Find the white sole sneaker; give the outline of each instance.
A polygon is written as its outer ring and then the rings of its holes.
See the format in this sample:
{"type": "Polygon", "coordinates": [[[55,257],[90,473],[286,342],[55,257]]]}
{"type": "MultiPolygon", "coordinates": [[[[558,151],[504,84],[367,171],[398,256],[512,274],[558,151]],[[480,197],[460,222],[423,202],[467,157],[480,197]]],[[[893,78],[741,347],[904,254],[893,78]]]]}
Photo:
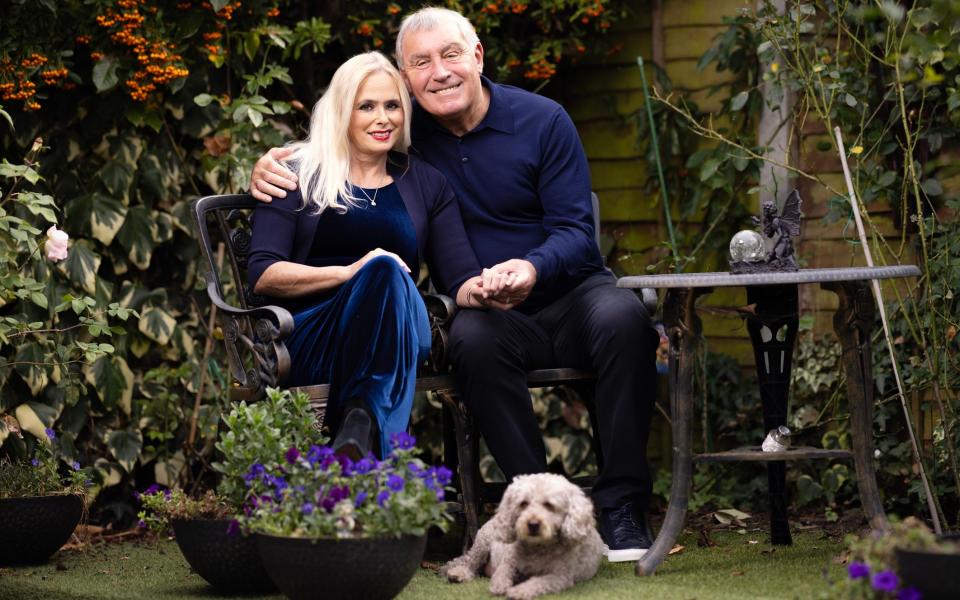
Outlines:
{"type": "Polygon", "coordinates": [[[632,548],[616,550],[610,550],[608,546],[604,544],[603,552],[609,562],[613,563],[624,562],[633,562],[638,560],[644,556],[648,550],[640,548],[632,548]]]}

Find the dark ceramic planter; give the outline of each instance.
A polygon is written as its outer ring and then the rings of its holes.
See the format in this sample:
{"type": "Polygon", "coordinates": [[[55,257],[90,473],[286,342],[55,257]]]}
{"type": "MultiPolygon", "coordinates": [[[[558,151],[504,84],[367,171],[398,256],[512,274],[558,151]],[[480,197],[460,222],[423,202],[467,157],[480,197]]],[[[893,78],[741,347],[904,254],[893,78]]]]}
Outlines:
{"type": "Polygon", "coordinates": [[[55,495],[51,496],[13,498],[0,500],[0,565],[27,564],[43,563],[67,541],[79,522],[84,509],[83,498],[75,495],[55,495]]]}
{"type": "Polygon", "coordinates": [[[426,536],[404,536],[400,538],[318,539],[291,538],[257,534],[257,543],[265,568],[282,593],[292,600],[303,600],[340,598],[355,600],[377,600],[394,598],[409,582],[420,565],[426,545],[426,536]]]}
{"type": "MultiPolygon", "coordinates": [[[[960,554],[956,553],[949,554],[932,552],[927,550],[908,550],[897,548],[895,552],[899,575],[903,581],[904,586],[917,588],[922,594],[923,600],[955,600],[960,597],[960,554]]],[[[960,532],[939,536],[944,541],[960,542],[960,532]]]]}
{"type": "Polygon", "coordinates": [[[227,531],[230,519],[195,519],[191,520],[173,520],[172,525],[177,543],[182,553],[194,571],[219,591],[234,593],[262,593],[276,590],[261,562],[254,537],[238,534],[228,536],[227,531]]]}

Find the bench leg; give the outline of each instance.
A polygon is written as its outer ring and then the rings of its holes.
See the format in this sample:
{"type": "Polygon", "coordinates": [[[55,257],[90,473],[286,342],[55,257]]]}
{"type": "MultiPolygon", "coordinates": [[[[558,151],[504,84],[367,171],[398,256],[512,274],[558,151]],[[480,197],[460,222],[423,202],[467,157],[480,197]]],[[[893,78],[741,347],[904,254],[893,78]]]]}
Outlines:
{"type": "Polygon", "coordinates": [[[438,396],[449,411],[453,423],[456,441],[458,472],[466,524],[464,533],[463,550],[464,554],[474,544],[479,528],[479,511],[480,507],[479,488],[480,477],[479,468],[479,434],[467,409],[459,395],[450,390],[438,391],[438,396]]]}
{"type": "Polygon", "coordinates": [[[672,479],[669,503],[663,524],[652,546],[636,564],[635,571],[638,576],[652,575],[672,548],[682,530],[688,506],[692,477],[692,440],[694,357],[700,332],[700,321],[695,312],[696,296],[710,292],[708,288],[695,289],[672,289],[667,291],[664,307],[664,321],[670,341],[669,396],[672,422],[673,450],[672,479]]]}

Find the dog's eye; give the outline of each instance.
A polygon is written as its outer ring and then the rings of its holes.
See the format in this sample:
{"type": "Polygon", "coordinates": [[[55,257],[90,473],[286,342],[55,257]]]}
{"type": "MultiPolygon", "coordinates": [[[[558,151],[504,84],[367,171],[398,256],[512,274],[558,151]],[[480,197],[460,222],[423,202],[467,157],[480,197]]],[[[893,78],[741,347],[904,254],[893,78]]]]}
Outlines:
{"type": "Polygon", "coordinates": [[[555,510],[555,506],[552,502],[546,501],[543,505],[546,510],[551,511],[551,512],[555,510]]]}
{"type": "Polygon", "coordinates": [[[519,506],[521,509],[525,509],[529,504],[530,503],[526,500],[522,500],[519,504],[519,506]]]}

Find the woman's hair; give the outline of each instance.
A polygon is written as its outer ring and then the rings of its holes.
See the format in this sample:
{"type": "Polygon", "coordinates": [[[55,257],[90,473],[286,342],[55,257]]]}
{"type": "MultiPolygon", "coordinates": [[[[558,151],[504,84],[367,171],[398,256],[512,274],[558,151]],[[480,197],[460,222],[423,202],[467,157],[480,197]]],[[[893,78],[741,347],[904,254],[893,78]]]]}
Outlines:
{"type": "Polygon", "coordinates": [[[387,73],[396,84],[404,115],[404,125],[392,149],[405,153],[410,145],[411,100],[400,74],[385,56],[378,52],[368,52],[353,57],[342,64],[335,73],[326,91],[314,106],[307,138],[292,145],[296,151],[285,161],[296,166],[305,208],[311,204],[319,213],[328,208],[344,211],[350,206],[356,206],[360,199],[354,195],[350,185],[350,151],[349,126],[359,88],[368,77],[376,73],[387,73]]]}
{"type": "Polygon", "coordinates": [[[438,7],[425,7],[405,17],[402,22],[397,36],[396,47],[396,60],[401,69],[404,69],[403,45],[406,34],[422,31],[430,31],[447,26],[458,32],[467,46],[467,50],[471,53],[479,42],[479,38],[473,26],[468,19],[458,12],[449,9],[438,7]]]}

